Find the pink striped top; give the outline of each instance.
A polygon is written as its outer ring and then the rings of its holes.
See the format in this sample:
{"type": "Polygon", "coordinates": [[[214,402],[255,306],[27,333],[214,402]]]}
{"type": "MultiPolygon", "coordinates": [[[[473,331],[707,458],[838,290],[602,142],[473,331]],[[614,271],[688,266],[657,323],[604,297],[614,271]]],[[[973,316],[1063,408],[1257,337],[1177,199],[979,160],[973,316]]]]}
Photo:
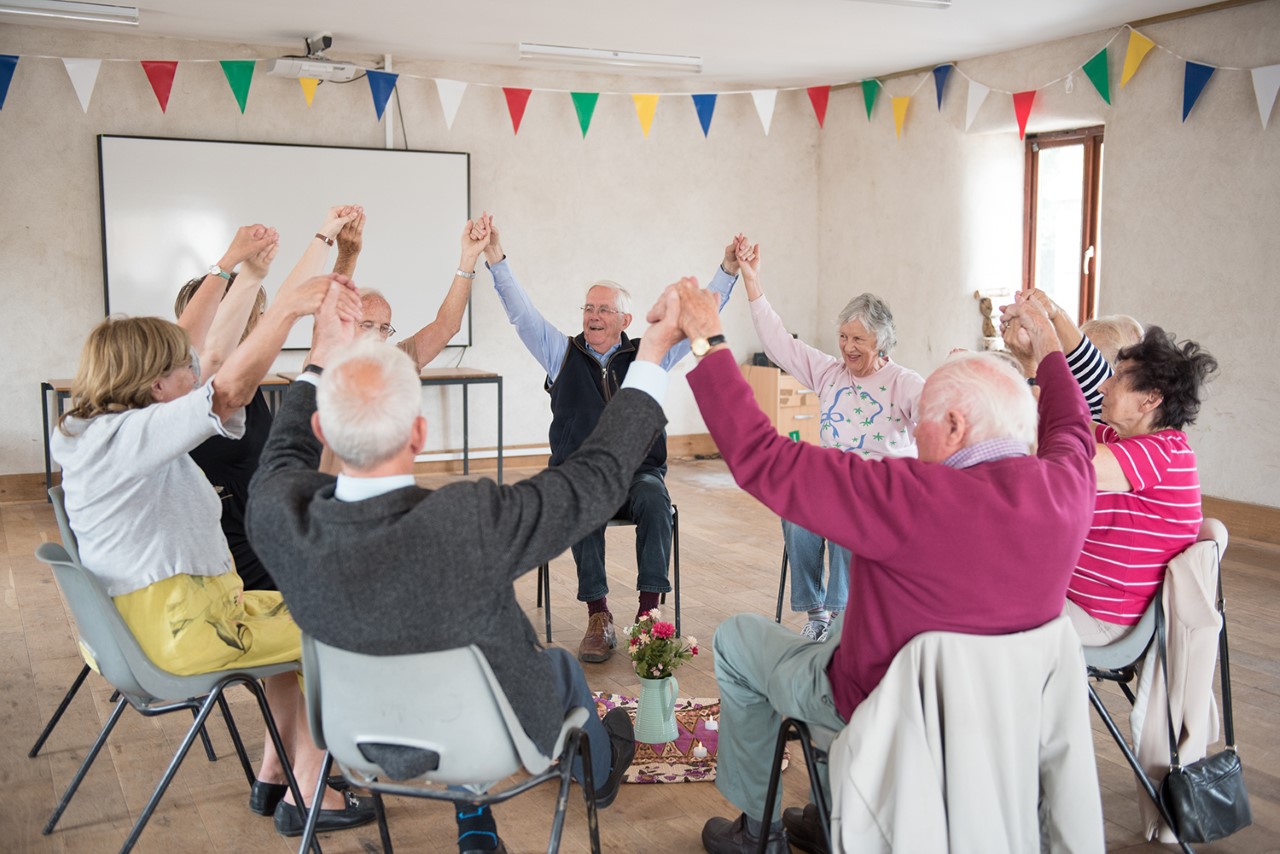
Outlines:
{"type": "Polygon", "coordinates": [[[1132,487],[1132,492],[1097,492],[1093,520],[1068,588],[1068,598],[1099,620],[1124,625],[1136,624],[1163,580],[1164,568],[1171,558],[1196,540],[1202,520],[1201,495],[1195,457],[1183,432],[1171,429],[1123,439],[1110,427],[1095,424],[1095,439],[1110,448],[1132,487]]]}

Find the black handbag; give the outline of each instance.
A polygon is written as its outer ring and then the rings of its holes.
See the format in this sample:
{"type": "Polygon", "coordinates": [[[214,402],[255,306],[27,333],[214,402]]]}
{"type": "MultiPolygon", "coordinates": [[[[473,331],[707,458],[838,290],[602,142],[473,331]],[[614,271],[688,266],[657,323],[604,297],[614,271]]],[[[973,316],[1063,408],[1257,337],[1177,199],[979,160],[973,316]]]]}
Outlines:
{"type": "MultiPolygon", "coordinates": [[[[1250,825],[1252,816],[1241,763],[1235,744],[1230,691],[1227,635],[1220,573],[1216,606],[1223,621],[1219,637],[1220,649],[1222,694],[1226,749],[1185,766],[1180,763],[1171,712],[1168,719],[1170,743],[1170,770],[1160,785],[1160,799],[1175,823],[1174,830],[1182,842],[1209,842],[1226,837],[1250,825]]],[[[1165,677],[1166,699],[1168,704],[1168,682],[1164,618],[1161,607],[1156,606],[1156,629],[1158,652],[1165,677]]]]}

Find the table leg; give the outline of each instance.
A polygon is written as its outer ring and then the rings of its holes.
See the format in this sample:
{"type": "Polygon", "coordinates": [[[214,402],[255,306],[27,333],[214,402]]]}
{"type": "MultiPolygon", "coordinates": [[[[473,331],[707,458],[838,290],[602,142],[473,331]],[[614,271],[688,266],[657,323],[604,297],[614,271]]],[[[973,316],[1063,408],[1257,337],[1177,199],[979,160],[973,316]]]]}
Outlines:
{"type": "MultiPolygon", "coordinates": [[[[47,391],[54,389],[49,383],[41,382],[41,401],[43,425],[43,442],[46,483],[46,491],[52,488],[52,480],[50,440],[50,430],[47,391]]],[[[47,499],[51,502],[51,496],[47,499]]]]}
{"type": "Polygon", "coordinates": [[[469,474],[469,398],[468,396],[469,386],[465,381],[462,385],[463,393],[464,421],[464,446],[463,450],[464,470],[464,475],[469,474]]]}
{"type": "Polygon", "coordinates": [[[498,377],[497,382],[497,483],[503,484],[503,381],[501,377],[498,377]]]}

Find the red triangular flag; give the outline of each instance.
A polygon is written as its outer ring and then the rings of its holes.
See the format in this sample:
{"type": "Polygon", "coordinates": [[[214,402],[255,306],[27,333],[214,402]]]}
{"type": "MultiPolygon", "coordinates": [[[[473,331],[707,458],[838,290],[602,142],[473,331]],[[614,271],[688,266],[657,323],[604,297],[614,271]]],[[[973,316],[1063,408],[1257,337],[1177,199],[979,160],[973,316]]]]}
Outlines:
{"type": "Polygon", "coordinates": [[[177,61],[141,61],[142,66],[148,78],[163,112],[167,111],[167,105],[178,63],[177,61]]]}
{"type": "Polygon", "coordinates": [[[1025,138],[1026,127],[1028,119],[1036,94],[1036,89],[1012,94],[1019,131],[1020,139],[1025,138]]]}
{"type": "Polygon", "coordinates": [[[831,86],[827,85],[825,86],[808,87],[807,92],[821,129],[823,125],[831,86]]]}
{"type": "Polygon", "coordinates": [[[503,87],[513,127],[514,133],[518,134],[523,115],[532,90],[525,88],[513,88],[503,87]]]}

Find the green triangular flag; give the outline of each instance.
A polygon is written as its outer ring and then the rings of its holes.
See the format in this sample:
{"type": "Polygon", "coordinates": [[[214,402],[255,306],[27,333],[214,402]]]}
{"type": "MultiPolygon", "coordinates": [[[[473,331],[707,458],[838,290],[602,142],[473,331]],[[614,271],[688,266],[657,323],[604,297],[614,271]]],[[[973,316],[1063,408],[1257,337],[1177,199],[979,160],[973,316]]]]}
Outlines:
{"type": "Polygon", "coordinates": [[[868,120],[870,120],[873,108],[881,86],[878,80],[871,79],[861,81],[861,86],[864,98],[868,120]]]}
{"type": "Polygon", "coordinates": [[[225,60],[220,63],[229,84],[243,114],[245,110],[248,95],[254,71],[255,60],[225,60]]]}
{"type": "Polygon", "coordinates": [[[1107,49],[1103,48],[1100,52],[1083,65],[1083,69],[1089,79],[1105,102],[1110,105],[1107,49]]]}
{"type": "Polygon", "coordinates": [[[599,93],[572,92],[571,95],[575,108],[583,137],[585,138],[599,97],[599,93]]]}

